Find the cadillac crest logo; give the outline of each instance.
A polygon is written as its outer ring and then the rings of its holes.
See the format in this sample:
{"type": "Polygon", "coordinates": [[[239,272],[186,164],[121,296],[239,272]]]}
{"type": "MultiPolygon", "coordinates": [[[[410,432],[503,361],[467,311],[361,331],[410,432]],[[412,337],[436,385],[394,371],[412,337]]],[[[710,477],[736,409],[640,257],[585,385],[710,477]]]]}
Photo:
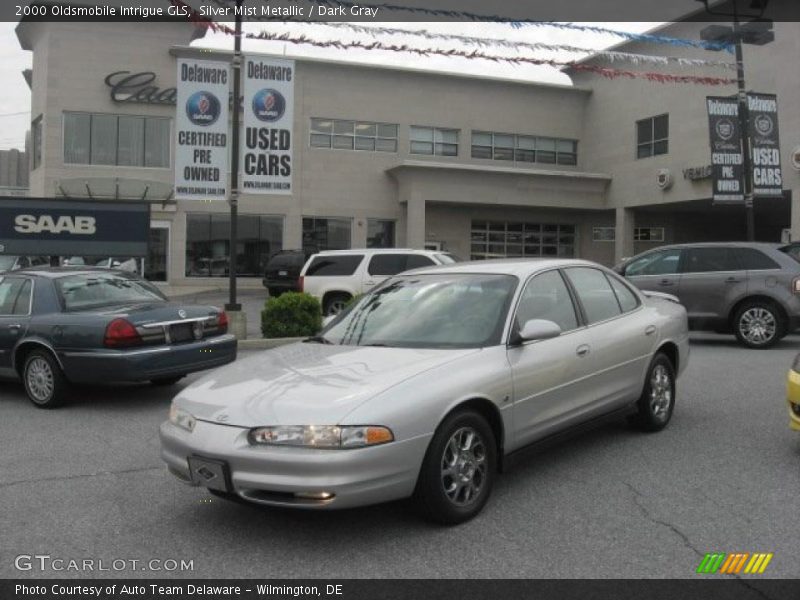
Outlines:
{"type": "Polygon", "coordinates": [[[755,119],[754,124],[755,129],[760,135],[765,136],[769,136],[773,130],[774,126],[772,118],[768,115],[763,113],[758,115],[755,119]]]}
{"type": "Polygon", "coordinates": [[[725,141],[729,140],[733,136],[735,129],[733,123],[728,119],[720,119],[716,125],[716,133],[721,139],[725,141]]]}
{"type": "Polygon", "coordinates": [[[257,92],[254,96],[252,102],[252,109],[255,116],[261,121],[272,122],[279,120],[284,114],[286,107],[286,101],[283,95],[275,89],[265,88],[257,92]]]}
{"type": "Polygon", "coordinates": [[[221,112],[221,106],[217,97],[212,93],[205,91],[198,91],[191,95],[186,102],[186,112],[189,119],[193,124],[201,126],[209,126],[216,122],[221,112]]]}

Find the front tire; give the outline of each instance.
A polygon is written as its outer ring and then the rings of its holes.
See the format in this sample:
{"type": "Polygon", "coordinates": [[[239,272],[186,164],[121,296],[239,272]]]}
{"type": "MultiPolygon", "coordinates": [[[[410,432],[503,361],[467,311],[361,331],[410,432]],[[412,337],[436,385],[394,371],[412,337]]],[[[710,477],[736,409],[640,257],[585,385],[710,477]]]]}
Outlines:
{"type": "Polygon", "coordinates": [[[447,417],[438,428],[431,441],[423,461],[415,492],[415,499],[423,515],[431,520],[444,524],[457,524],[473,518],[482,510],[489,498],[497,471],[497,448],[494,433],[484,417],[474,411],[466,410],[454,413],[447,417]]]}
{"type": "Polygon", "coordinates": [[[645,431],[654,432],[662,430],[670,422],[675,402],[676,380],[674,365],[664,353],[657,353],[653,359],[650,365],[642,394],[637,403],[637,411],[631,420],[637,427],[645,431]]]}
{"type": "Polygon", "coordinates": [[[352,297],[348,294],[341,293],[339,294],[330,294],[325,300],[325,304],[323,310],[325,316],[333,316],[337,315],[345,309],[352,297]]]}
{"type": "Polygon", "coordinates": [[[749,348],[760,349],[771,347],[786,335],[787,329],[786,320],[777,307],[773,303],[762,301],[747,301],[735,313],[733,323],[734,332],[738,341],[743,345],[749,348]]]}
{"type": "Polygon", "coordinates": [[[44,350],[34,350],[27,356],[23,367],[22,378],[28,397],[37,408],[50,409],[62,405],[65,399],[68,391],[69,384],[60,367],[52,355],[44,350]]]}

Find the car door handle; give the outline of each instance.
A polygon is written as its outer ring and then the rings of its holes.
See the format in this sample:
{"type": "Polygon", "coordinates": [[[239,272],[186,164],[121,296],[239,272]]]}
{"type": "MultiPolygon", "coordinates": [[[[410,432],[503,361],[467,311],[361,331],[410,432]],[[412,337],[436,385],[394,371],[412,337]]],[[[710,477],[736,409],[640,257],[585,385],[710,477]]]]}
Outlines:
{"type": "Polygon", "coordinates": [[[22,326],[21,324],[14,323],[16,324],[10,324],[6,327],[9,331],[18,333],[21,330],[22,326]]]}
{"type": "Polygon", "coordinates": [[[577,347],[576,352],[577,356],[583,356],[587,355],[590,351],[590,346],[586,344],[577,347]]]}
{"type": "Polygon", "coordinates": [[[664,279],[659,282],[659,286],[667,287],[675,285],[673,281],[666,279],[664,279]]]}
{"type": "Polygon", "coordinates": [[[656,332],[656,327],[653,325],[649,325],[645,330],[645,335],[651,335],[656,332]]]}

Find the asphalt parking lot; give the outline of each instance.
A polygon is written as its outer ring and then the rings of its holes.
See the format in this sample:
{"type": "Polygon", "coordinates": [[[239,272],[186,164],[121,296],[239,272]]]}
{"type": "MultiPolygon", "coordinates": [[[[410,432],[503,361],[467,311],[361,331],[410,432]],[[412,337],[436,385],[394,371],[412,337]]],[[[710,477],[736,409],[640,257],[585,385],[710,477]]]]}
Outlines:
{"type": "Polygon", "coordinates": [[[317,513],[243,506],[212,498],[206,491],[182,485],[166,473],[158,455],[157,425],[165,419],[173,390],[136,386],[80,390],[72,404],[55,411],[38,410],[28,403],[19,384],[0,383],[0,507],[0,577],[42,577],[40,570],[17,571],[15,556],[39,554],[69,560],[192,560],[193,571],[180,572],[127,570],[102,572],[45,571],[48,576],[393,578],[398,577],[506,577],[635,578],[692,577],[705,552],[774,552],[765,577],[796,577],[798,552],[797,505],[800,498],[800,433],[789,431],[784,397],[785,373],[800,345],[800,336],[791,336],[769,351],[750,351],[737,346],[731,336],[693,335],[691,363],[679,384],[678,404],[670,426],[659,434],[641,434],[621,423],[609,425],[528,457],[499,479],[491,502],[476,520],[450,529],[421,522],[405,502],[342,512],[317,513]]]}

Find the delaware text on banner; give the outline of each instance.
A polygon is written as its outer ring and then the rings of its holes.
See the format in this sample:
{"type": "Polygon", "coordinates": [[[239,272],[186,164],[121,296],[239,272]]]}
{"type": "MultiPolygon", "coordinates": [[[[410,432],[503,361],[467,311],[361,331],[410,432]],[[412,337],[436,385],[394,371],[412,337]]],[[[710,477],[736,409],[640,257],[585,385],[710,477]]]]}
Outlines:
{"type": "Polygon", "coordinates": [[[287,195],[292,193],[292,158],[295,61],[262,56],[246,56],[243,64],[244,89],[244,132],[241,151],[242,160],[240,192],[246,194],[282,194],[287,195]]]}
{"type": "Polygon", "coordinates": [[[739,125],[738,106],[736,97],[706,97],[709,126],[713,188],[713,202],[744,202],[742,137],[739,125]]]}
{"type": "Polygon", "coordinates": [[[181,200],[227,200],[229,86],[231,77],[228,63],[187,59],[178,59],[176,122],[175,182],[175,198],[181,200]]]}
{"type": "Polygon", "coordinates": [[[781,197],[783,193],[783,184],[781,168],[778,123],[777,99],[775,95],[767,94],[750,93],[747,95],[748,103],[750,148],[752,153],[753,175],[753,192],[755,196],[781,197]]]}

